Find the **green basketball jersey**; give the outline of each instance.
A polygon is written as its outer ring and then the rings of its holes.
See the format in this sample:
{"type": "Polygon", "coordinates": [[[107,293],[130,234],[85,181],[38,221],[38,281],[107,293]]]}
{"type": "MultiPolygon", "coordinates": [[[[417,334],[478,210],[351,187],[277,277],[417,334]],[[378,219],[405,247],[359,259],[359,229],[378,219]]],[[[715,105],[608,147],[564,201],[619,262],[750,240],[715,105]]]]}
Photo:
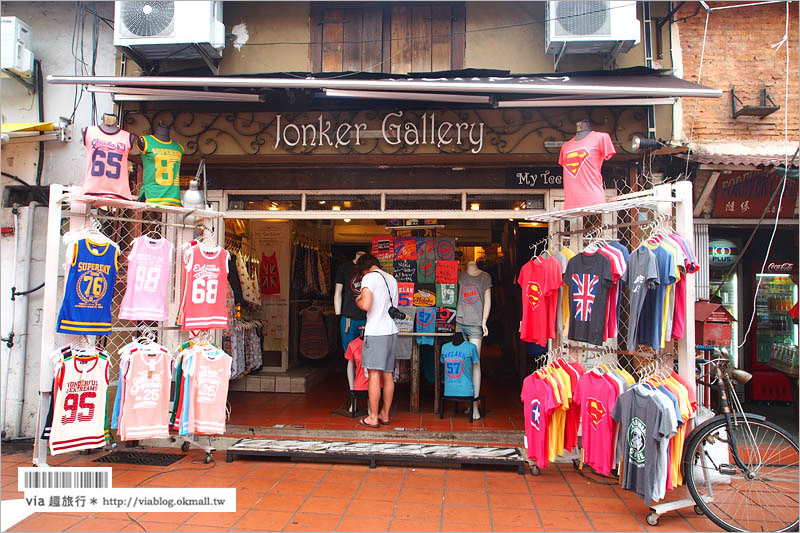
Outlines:
{"type": "Polygon", "coordinates": [[[144,136],[143,140],[145,145],[142,152],[143,172],[143,186],[139,198],[145,197],[147,203],[177,206],[182,206],[180,197],[179,178],[180,164],[184,150],[182,146],[173,140],[166,142],[161,141],[153,136],[144,136]]]}

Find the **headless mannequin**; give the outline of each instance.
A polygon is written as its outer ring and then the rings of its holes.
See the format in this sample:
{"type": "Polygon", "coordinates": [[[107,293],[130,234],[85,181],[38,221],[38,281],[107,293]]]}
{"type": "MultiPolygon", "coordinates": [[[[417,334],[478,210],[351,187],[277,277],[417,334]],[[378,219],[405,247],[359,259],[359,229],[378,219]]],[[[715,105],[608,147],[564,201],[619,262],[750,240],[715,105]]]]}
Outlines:
{"type": "MultiPolygon", "coordinates": [[[[342,304],[342,298],[343,284],[339,283],[336,283],[334,293],[334,309],[337,316],[341,316],[342,304]]],[[[361,251],[357,251],[352,261],[354,265],[357,261],[365,252],[361,251]]]]}
{"type": "MultiPolygon", "coordinates": [[[[337,316],[341,316],[342,306],[342,298],[343,284],[339,283],[336,283],[334,293],[334,309],[337,316]]],[[[355,362],[348,360],[347,363],[346,371],[350,389],[353,391],[355,374],[355,362]]],[[[360,256],[364,255],[364,251],[357,251],[353,260],[353,264],[355,264],[360,256]]],[[[359,334],[363,341],[363,328],[359,334]]],[[[349,407],[352,411],[352,406],[349,407]]]]}
{"type": "MultiPolygon", "coordinates": [[[[171,139],[169,127],[163,125],[159,123],[155,128],[153,136],[159,140],[165,143],[169,143],[171,139]]],[[[136,144],[140,151],[143,151],[145,147],[145,143],[143,137],[138,137],[136,144]]]]}
{"type": "Polygon", "coordinates": [[[466,340],[461,332],[456,332],[453,336],[451,340],[451,343],[455,346],[461,345],[466,340]]]}
{"type": "MultiPolygon", "coordinates": [[[[102,122],[97,126],[101,131],[107,134],[112,135],[120,131],[121,128],[119,126],[115,115],[108,113],[104,113],[102,122]]],[[[130,133],[130,143],[132,147],[137,137],[130,133]]],[[[86,126],[82,130],[82,139],[85,145],[86,126]]]]}
{"type": "MultiPolygon", "coordinates": [[[[483,300],[484,304],[482,319],[482,323],[483,337],[488,335],[487,321],[491,310],[491,289],[486,289],[483,300]]],[[[477,399],[480,393],[481,377],[481,372],[480,363],[473,365],[472,377],[473,376],[474,395],[477,399]]],[[[477,276],[482,272],[478,267],[476,261],[468,261],[466,272],[471,276],[477,276]]],[[[476,345],[479,355],[482,345],[482,339],[469,338],[469,341],[476,345]]],[[[479,403],[476,400],[473,412],[473,419],[480,419],[479,407],[479,403]]]]}
{"type": "Polygon", "coordinates": [[[579,141],[583,139],[591,133],[592,129],[589,119],[583,119],[576,123],[576,132],[575,140],[579,141]]]}

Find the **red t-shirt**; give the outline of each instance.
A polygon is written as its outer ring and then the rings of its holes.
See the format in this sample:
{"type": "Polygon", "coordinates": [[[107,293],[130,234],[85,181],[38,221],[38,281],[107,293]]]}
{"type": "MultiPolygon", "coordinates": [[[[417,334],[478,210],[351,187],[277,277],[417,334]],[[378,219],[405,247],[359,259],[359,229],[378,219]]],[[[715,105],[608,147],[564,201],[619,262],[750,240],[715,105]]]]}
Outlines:
{"type": "Polygon", "coordinates": [[[608,160],[616,153],[609,135],[605,133],[592,131],[580,141],[572,139],[562,145],[559,158],[559,164],[563,166],[564,209],[570,209],[605,203],[605,195],[601,169],[603,161],[608,160]]]}
{"type": "Polygon", "coordinates": [[[550,313],[548,307],[555,303],[550,296],[554,290],[557,297],[557,290],[562,284],[560,264],[554,259],[550,260],[535,258],[524,264],[517,279],[521,288],[523,308],[520,338],[526,342],[532,342],[543,346],[547,344],[547,339],[555,337],[555,312],[550,313]],[[551,315],[553,319],[552,324],[548,324],[548,319],[551,315]]]}
{"type": "Polygon", "coordinates": [[[527,449],[528,457],[534,461],[541,469],[548,465],[548,452],[547,448],[548,434],[547,430],[549,417],[558,406],[552,387],[546,380],[539,378],[532,374],[524,380],[521,395],[521,400],[524,406],[525,432],[527,440],[527,449]]]}
{"type": "Polygon", "coordinates": [[[353,390],[359,391],[364,390],[368,390],[368,379],[365,371],[362,367],[362,357],[363,339],[357,337],[349,343],[345,355],[346,359],[354,362],[355,368],[355,373],[353,386],[353,390]]]}
{"type": "Polygon", "coordinates": [[[584,463],[592,467],[597,473],[609,476],[614,459],[614,447],[616,428],[616,424],[611,415],[618,396],[618,392],[615,387],[601,375],[594,372],[586,372],[579,380],[578,390],[573,399],[580,406],[582,428],[582,444],[584,451],[584,463]]]}

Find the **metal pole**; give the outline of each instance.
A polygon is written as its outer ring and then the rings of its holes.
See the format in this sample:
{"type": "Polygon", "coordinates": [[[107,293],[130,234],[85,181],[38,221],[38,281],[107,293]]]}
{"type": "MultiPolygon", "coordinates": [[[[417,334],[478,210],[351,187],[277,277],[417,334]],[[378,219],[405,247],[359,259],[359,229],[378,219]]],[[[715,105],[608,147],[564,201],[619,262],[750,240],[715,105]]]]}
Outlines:
{"type": "Polygon", "coordinates": [[[46,241],[46,245],[43,304],[41,334],[42,338],[40,355],[38,428],[36,432],[33,453],[33,464],[46,465],[47,447],[42,445],[40,437],[46,421],[46,415],[52,390],[53,374],[53,367],[50,357],[52,352],[55,348],[55,339],[56,321],[58,310],[58,275],[61,226],[61,205],[65,190],[63,186],[58,184],[51,184],[50,189],[50,195],[46,241]]]}

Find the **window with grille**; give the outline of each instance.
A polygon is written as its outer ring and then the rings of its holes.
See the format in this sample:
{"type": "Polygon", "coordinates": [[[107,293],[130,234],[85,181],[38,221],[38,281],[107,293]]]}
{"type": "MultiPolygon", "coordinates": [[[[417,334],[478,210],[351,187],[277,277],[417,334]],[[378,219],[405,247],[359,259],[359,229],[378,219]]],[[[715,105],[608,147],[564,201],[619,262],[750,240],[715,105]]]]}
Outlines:
{"type": "Polygon", "coordinates": [[[447,2],[401,4],[312,2],[311,13],[312,43],[311,47],[312,65],[315,72],[344,72],[359,71],[404,74],[411,72],[430,72],[463,69],[464,62],[466,17],[464,4],[447,2]]]}

